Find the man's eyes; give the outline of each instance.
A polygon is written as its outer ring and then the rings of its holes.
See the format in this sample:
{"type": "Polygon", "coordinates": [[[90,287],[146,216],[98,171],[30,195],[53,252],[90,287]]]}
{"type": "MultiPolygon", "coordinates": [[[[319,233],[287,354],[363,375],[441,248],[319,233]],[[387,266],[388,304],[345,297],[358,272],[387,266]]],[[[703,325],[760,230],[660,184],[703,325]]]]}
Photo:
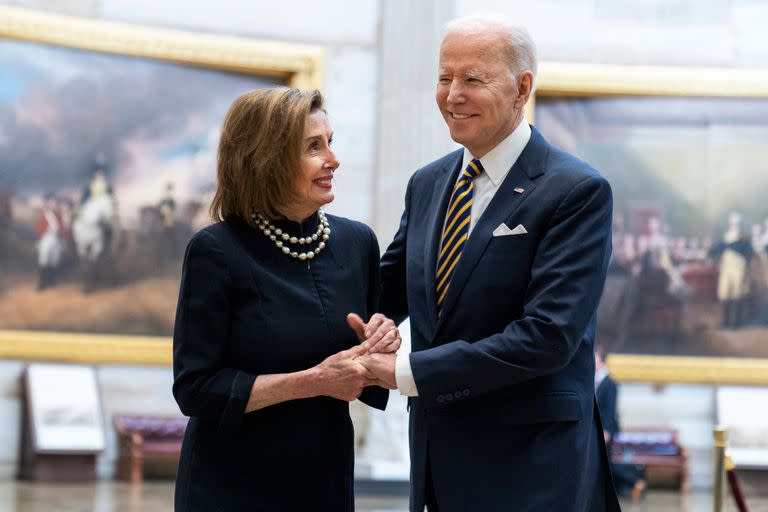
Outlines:
{"type": "MultiPolygon", "coordinates": [[[[466,77],[465,76],[464,81],[468,83],[483,83],[483,80],[477,77],[466,77]]],[[[452,78],[448,77],[439,77],[438,82],[442,84],[452,83],[452,78]]]]}

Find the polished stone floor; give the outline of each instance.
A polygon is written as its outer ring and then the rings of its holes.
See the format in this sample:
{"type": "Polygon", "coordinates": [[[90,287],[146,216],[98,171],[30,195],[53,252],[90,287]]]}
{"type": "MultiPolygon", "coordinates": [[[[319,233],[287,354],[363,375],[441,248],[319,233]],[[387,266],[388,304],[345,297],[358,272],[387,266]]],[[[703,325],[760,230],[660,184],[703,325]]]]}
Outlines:
{"type": "MultiPolygon", "coordinates": [[[[134,485],[104,482],[93,485],[49,485],[9,482],[1,482],[0,487],[0,512],[168,512],[172,510],[173,483],[156,482],[134,485]]],[[[623,504],[623,512],[712,512],[712,498],[703,492],[682,497],[678,494],[666,492],[649,492],[639,504],[623,504]]],[[[357,512],[406,512],[407,497],[379,497],[366,495],[357,497],[357,512]]],[[[768,496],[758,499],[749,499],[750,512],[768,512],[768,496]]],[[[724,508],[724,512],[736,512],[736,508],[730,503],[724,508]]]]}

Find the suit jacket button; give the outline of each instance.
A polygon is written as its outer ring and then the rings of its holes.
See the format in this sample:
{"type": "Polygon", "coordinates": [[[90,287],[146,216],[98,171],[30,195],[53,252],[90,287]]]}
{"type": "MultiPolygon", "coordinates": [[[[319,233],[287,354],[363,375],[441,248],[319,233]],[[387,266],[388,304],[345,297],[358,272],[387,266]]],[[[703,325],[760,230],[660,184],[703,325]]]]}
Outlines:
{"type": "Polygon", "coordinates": [[[455,398],[458,399],[462,398],[462,392],[460,391],[456,391],[454,394],[455,398]]]}
{"type": "Polygon", "coordinates": [[[464,397],[468,397],[470,394],[470,390],[468,389],[464,389],[462,393],[464,397]]]}
{"type": "Polygon", "coordinates": [[[438,403],[442,403],[446,400],[445,399],[444,395],[438,395],[437,397],[437,401],[438,403]]]}

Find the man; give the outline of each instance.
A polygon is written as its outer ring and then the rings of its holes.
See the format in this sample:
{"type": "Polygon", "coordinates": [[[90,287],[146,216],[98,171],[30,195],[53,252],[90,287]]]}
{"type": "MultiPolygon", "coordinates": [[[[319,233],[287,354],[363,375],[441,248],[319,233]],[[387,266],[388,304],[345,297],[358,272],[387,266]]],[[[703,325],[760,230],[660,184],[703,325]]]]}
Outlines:
{"type": "Polygon", "coordinates": [[[722,305],[722,328],[727,329],[739,329],[747,319],[749,306],[750,288],[751,283],[749,270],[751,261],[754,256],[752,245],[743,232],[741,214],[733,211],[728,218],[728,227],[721,242],[712,247],[709,256],[720,259],[717,293],[718,298],[722,305]]]}
{"type": "Polygon", "coordinates": [[[599,347],[595,347],[594,353],[595,361],[595,376],[594,381],[595,393],[604,433],[604,437],[607,444],[620,431],[617,405],[618,399],[618,387],[615,381],[611,377],[607,366],[604,361],[603,350],[599,347]]]}
{"type": "Polygon", "coordinates": [[[176,222],[176,201],[174,195],[174,185],[172,182],[168,182],[165,187],[165,193],[157,205],[162,217],[162,225],[165,230],[172,230],[176,222]]]}
{"type": "MultiPolygon", "coordinates": [[[[602,430],[593,400],[595,312],[601,294],[610,253],[612,195],[608,183],[590,166],[549,145],[524,119],[523,110],[532,93],[536,69],[535,48],[527,32],[497,18],[473,17],[450,22],[441,47],[436,100],[452,137],[462,148],[416,171],[408,185],[400,227],[381,262],[383,289],[380,311],[397,322],[410,315],[413,353],[396,357],[374,353],[362,359],[380,383],[410,396],[411,510],[432,512],[513,511],[599,512],[620,510],[609,475],[602,430]]],[[[377,315],[364,328],[370,343],[392,328],[377,315]]]]}
{"type": "MultiPolygon", "coordinates": [[[[595,393],[604,432],[604,437],[610,453],[610,447],[620,429],[617,403],[618,399],[618,386],[610,375],[608,368],[604,361],[604,351],[599,347],[595,347],[595,393]]],[[[618,494],[622,496],[630,496],[633,502],[638,502],[646,489],[645,472],[643,467],[627,464],[610,463],[611,471],[618,494]]]]}
{"type": "Polygon", "coordinates": [[[49,194],[45,197],[43,207],[38,218],[36,231],[38,258],[39,279],[37,288],[38,292],[55,285],[63,247],[64,232],[61,213],[55,195],[49,194]]]}

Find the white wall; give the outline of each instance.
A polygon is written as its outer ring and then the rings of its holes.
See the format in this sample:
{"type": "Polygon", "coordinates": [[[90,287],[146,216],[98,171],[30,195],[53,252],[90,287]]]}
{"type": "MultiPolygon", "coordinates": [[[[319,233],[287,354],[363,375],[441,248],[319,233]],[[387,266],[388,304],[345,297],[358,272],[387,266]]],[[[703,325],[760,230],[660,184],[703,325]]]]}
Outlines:
{"type": "Polygon", "coordinates": [[[549,60],[630,64],[737,67],[768,67],[768,38],[764,38],[764,29],[768,16],[768,3],[758,0],[542,0],[535,2],[526,2],[519,0],[456,0],[457,14],[462,15],[481,10],[487,10],[507,14],[528,27],[537,43],[542,59],[549,60]]]}

